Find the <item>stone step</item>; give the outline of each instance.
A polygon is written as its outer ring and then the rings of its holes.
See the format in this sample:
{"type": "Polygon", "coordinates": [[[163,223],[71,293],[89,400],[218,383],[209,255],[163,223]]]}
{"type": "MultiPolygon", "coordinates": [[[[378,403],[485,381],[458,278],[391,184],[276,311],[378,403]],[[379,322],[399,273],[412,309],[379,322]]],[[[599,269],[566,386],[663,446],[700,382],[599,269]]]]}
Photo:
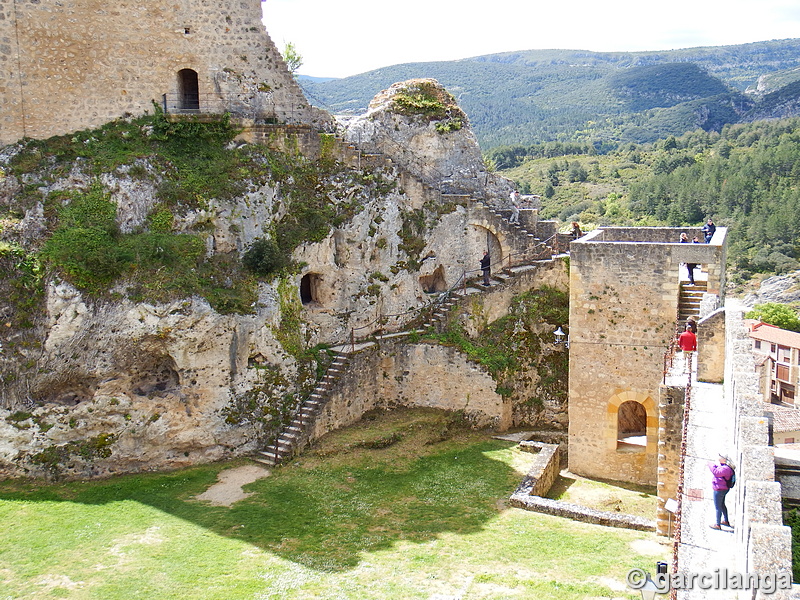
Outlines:
{"type": "Polygon", "coordinates": [[[258,456],[250,456],[249,459],[255,462],[266,466],[273,467],[277,466],[273,458],[266,458],[258,456]]]}

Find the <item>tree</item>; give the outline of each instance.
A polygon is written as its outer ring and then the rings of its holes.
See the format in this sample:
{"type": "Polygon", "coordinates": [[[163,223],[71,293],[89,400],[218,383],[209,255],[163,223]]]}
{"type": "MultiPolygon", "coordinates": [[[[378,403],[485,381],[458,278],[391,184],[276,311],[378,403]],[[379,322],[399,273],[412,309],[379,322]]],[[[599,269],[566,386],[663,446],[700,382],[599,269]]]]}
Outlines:
{"type": "Polygon", "coordinates": [[[294,74],[303,64],[303,57],[299,53],[293,43],[290,42],[286,44],[283,54],[283,58],[290,73],[294,74]]]}
{"type": "Polygon", "coordinates": [[[800,317],[798,317],[797,312],[788,305],[777,303],[765,303],[757,305],[750,311],[745,314],[745,318],[752,319],[756,319],[768,324],[776,326],[791,331],[800,332],[800,317]]]}

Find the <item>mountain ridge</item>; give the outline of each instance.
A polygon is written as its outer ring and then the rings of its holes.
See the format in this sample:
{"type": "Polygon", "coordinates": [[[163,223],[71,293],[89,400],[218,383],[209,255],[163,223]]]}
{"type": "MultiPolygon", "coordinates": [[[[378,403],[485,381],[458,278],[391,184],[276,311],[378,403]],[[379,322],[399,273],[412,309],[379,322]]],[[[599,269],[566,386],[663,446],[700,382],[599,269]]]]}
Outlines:
{"type": "Polygon", "coordinates": [[[358,114],[364,111],[373,96],[393,83],[414,78],[433,77],[448,89],[467,113],[483,149],[512,144],[529,144],[550,141],[589,141],[599,146],[650,142],[696,129],[716,130],[728,123],[743,122],[758,118],[757,104],[771,94],[785,89],[781,102],[771,99],[770,119],[797,115],[791,84],[800,79],[800,37],[727,46],[711,46],[662,51],[622,52],[597,52],[582,50],[530,50],[499,53],[455,60],[395,65],[344,78],[322,82],[299,79],[311,102],[335,114],[358,114]]]}

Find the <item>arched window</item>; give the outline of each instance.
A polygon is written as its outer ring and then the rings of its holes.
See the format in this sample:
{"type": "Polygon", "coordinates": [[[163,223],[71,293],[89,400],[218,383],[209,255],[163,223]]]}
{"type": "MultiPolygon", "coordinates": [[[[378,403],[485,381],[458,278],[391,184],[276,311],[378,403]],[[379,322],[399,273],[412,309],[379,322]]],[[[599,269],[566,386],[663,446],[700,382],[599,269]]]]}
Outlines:
{"type": "Polygon", "coordinates": [[[647,415],[645,407],[641,403],[634,401],[624,401],[619,407],[617,414],[617,448],[622,449],[635,450],[639,449],[643,450],[647,443],[647,415]]]}
{"type": "Polygon", "coordinates": [[[181,69],[178,73],[179,106],[181,110],[199,110],[200,106],[199,97],[199,91],[198,76],[197,72],[191,69],[181,69]]]}

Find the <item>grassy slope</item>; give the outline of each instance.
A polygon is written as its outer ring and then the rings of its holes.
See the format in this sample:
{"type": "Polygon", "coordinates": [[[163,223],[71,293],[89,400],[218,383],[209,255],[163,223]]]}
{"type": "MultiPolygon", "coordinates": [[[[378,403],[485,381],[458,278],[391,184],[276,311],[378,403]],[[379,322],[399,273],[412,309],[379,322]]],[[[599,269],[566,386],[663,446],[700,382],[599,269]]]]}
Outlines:
{"type": "Polygon", "coordinates": [[[207,466],[179,472],[122,477],[104,481],[41,486],[37,483],[7,482],[0,484],[0,518],[14,526],[7,529],[0,550],[0,597],[27,598],[178,599],[283,599],[303,598],[392,599],[431,598],[434,594],[459,595],[463,598],[584,598],[590,596],[639,597],[619,587],[631,566],[649,568],[667,552],[639,553],[649,534],[592,526],[505,507],[505,500],[519,482],[526,459],[510,443],[488,439],[486,434],[460,429],[439,412],[404,411],[374,419],[327,437],[317,448],[268,477],[245,487],[255,495],[228,508],[214,507],[191,499],[215,481],[217,472],[240,463],[207,466]],[[370,449],[388,438],[401,440],[384,449],[370,449]]]}

